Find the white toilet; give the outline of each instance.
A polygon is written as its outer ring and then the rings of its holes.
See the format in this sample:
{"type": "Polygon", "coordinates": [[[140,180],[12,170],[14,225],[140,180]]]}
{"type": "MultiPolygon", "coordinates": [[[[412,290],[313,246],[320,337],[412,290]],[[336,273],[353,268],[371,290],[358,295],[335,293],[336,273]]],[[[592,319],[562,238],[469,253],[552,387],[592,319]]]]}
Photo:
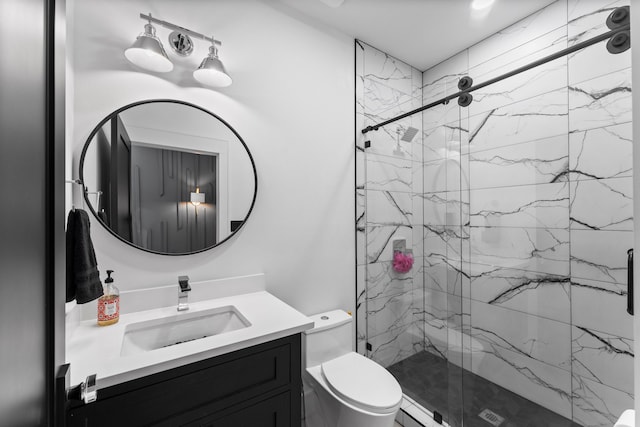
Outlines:
{"type": "Polygon", "coordinates": [[[352,317],[341,309],[311,316],[315,323],[314,328],[305,332],[303,336],[303,376],[305,415],[306,427],[392,427],[402,400],[402,390],[395,378],[384,368],[373,361],[352,351],[352,317]]]}

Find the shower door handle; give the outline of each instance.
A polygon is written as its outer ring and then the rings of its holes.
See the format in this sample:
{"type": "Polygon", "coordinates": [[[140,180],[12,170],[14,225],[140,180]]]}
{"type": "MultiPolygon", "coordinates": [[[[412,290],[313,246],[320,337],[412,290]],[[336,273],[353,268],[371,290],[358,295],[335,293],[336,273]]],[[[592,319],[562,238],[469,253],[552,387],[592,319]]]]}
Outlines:
{"type": "Polygon", "coordinates": [[[629,249],[627,252],[628,257],[627,260],[627,312],[632,315],[634,314],[634,305],[633,286],[634,288],[633,281],[633,249],[629,249]]]}

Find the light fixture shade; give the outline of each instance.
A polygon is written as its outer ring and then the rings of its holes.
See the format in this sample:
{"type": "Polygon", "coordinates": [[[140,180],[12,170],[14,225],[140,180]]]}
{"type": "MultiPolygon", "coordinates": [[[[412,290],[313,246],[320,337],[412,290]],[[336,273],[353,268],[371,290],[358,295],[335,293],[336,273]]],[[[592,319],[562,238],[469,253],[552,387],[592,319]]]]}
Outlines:
{"type": "Polygon", "coordinates": [[[196,191],[197,192],[191,192],[190,195],[190,202],[195,206],[197,206],[205,202],[205,193],[201,193],[198,187],[196,191]]]}
{"type": "Polygon", "coordinates": [[[170,72],[173,68],[173,63],[169,60],[165,51],[160,41],[155,35],[155,28],[150,24],[145,24],[145,32],[139,35],[131,47],[125,50],[125,57],[132,63],[144,69],[155,72],[170,72]]]}
{"type": "Polygon", "coordinates": [[[215,87],[226,87],[231,85],[232,81],[219,57],[218,59],[217,50],[214,46],[211,46],[209,50],[209,55],[205,58],[203,60],[198,68],[193,73],[195,79],[199,82],[205,85],[215,87]]]}

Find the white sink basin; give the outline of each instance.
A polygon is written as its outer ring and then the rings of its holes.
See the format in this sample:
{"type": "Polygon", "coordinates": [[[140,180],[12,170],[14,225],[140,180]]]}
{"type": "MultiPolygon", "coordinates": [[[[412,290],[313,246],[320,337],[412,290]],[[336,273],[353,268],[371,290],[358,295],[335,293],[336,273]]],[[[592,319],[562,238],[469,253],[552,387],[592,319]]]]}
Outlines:
{"type": "Polygon", "coordinates": [[[245,328],[252,324],[232,305],[228,305],[211,309],[193,312],[182,312],[175,315],[146,321],[128,324],[125,329],[121,350],[121,356],[128,356],[188,342],[245,328]]]}

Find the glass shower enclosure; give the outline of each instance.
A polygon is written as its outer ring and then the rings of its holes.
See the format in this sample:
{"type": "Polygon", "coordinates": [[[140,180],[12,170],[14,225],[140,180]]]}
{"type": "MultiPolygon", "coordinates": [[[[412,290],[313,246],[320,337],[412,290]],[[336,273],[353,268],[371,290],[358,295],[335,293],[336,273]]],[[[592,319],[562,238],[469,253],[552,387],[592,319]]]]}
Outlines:
{"type": "MultiPolygon", "coordinates": [[[[357,255],[357,350],[386,367],[399,381],[405,394],[404,410],[419,421],[419,413],[451,426],[611,426],[624,409],[633,407],[633,318],[626,313],[626,252],[633,244],[630,51],[613,56],[599,43],[473,92],[473,103],[461,107],[455,99],[356,137],[357,255]],[[413,256],[414,265],[408,273],[393,268],[397,252],[413,256]]],[[[356,40],[356,123],[358,131],[458,92],[459,80],[468,75],[478,84],[607,31],[606,17],[625,2],[561,0],[422,73],[363,42],[356,40]]]]}

